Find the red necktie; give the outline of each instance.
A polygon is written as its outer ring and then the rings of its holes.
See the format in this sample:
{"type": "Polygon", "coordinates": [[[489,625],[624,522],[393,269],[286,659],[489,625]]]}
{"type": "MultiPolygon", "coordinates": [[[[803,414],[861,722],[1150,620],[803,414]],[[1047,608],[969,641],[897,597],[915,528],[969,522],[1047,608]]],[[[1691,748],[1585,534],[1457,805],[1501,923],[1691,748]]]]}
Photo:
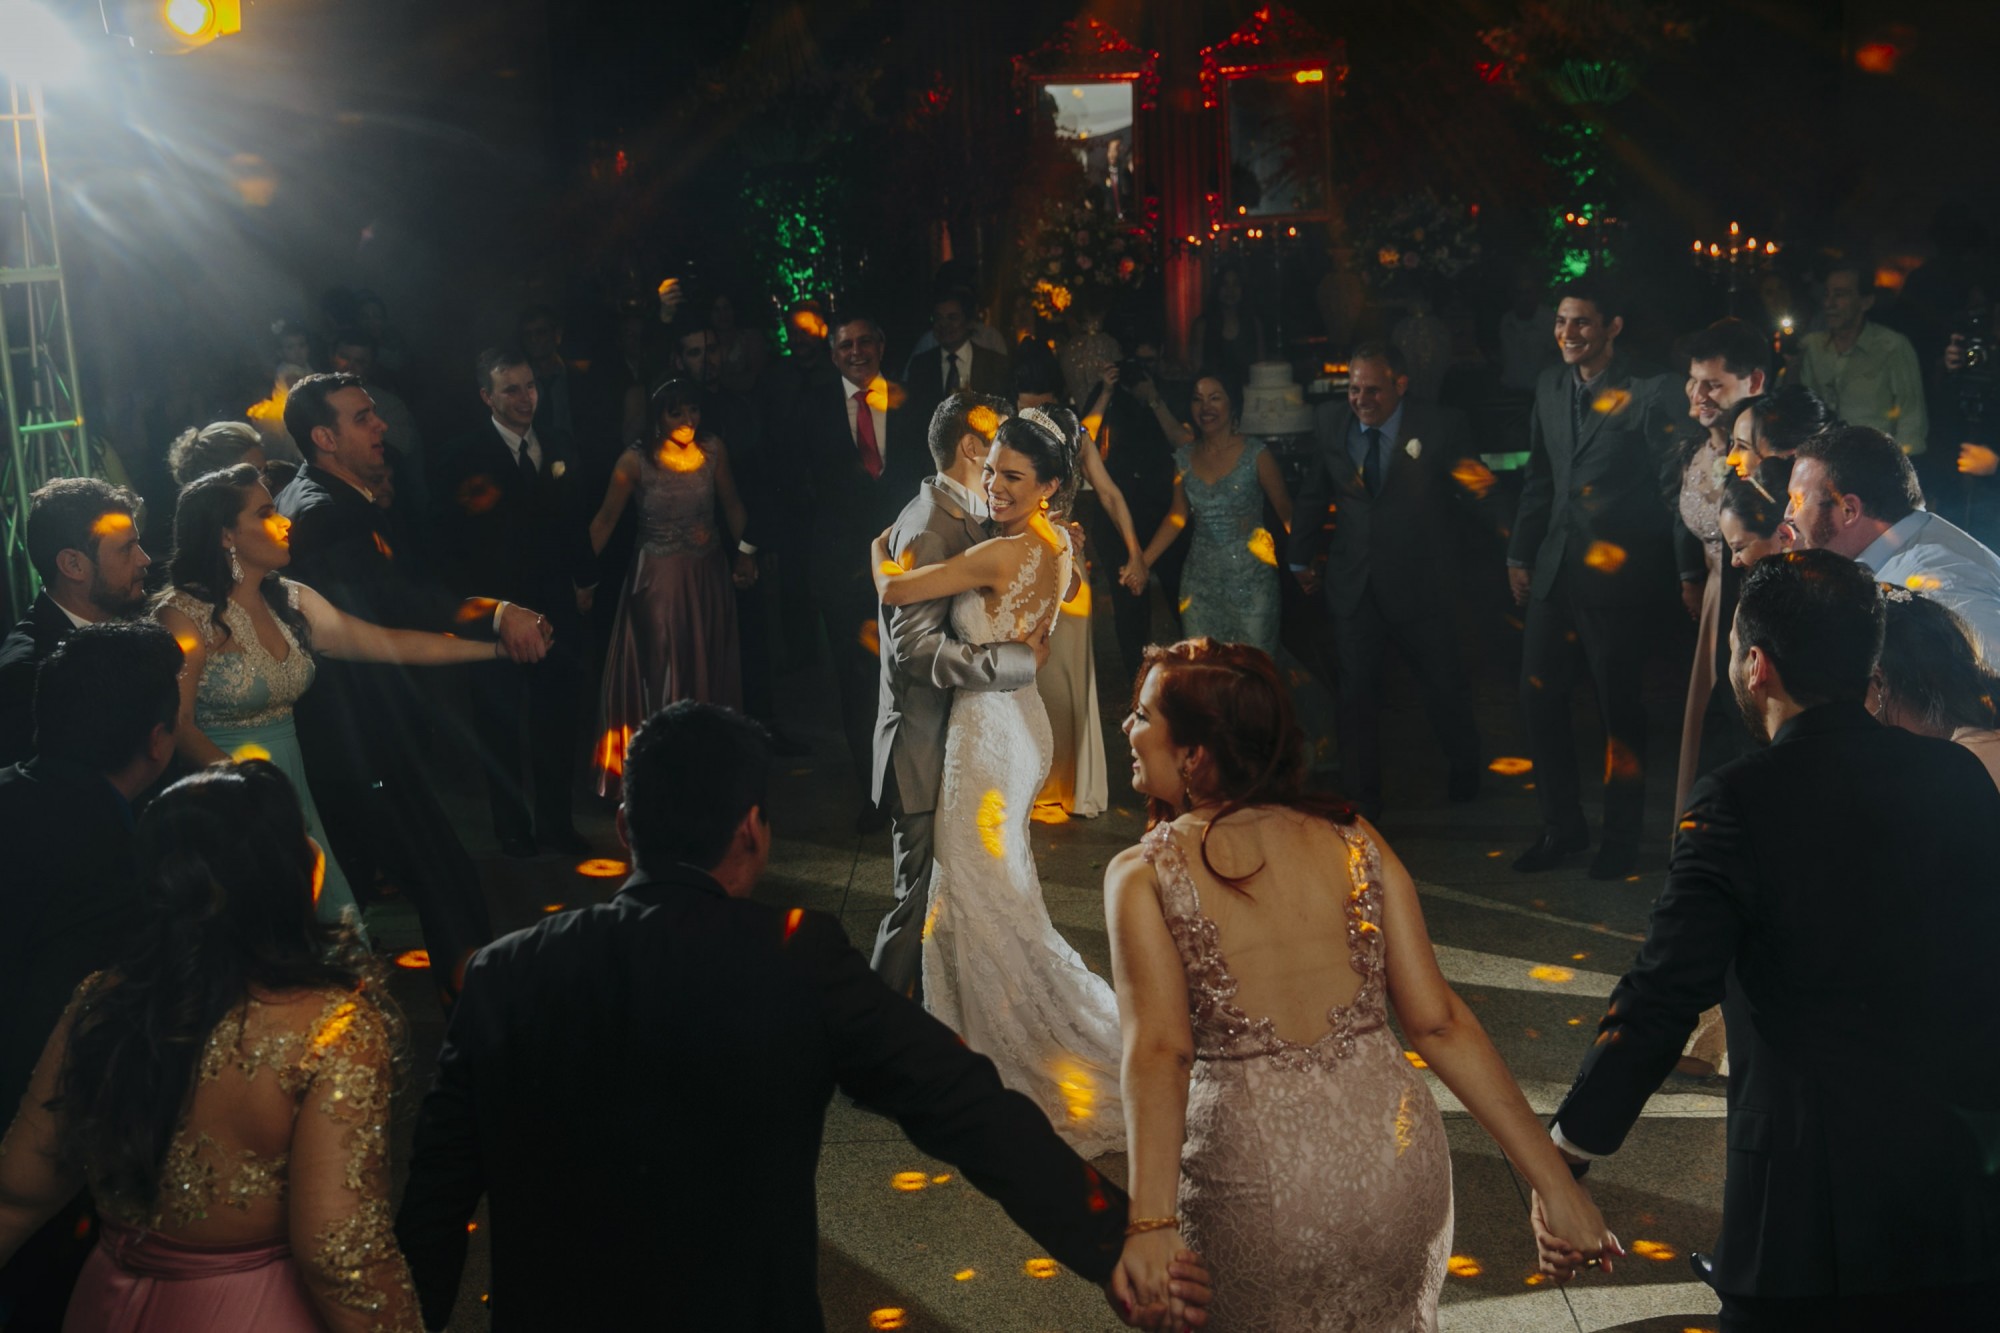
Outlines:
{"type": "Polygon", "coordinates": [[[879,479],[883,469],[883,461],[876,436],[872,413],[865,389],[856,391],[852,396],[857,408],[856,417],[856,428],[857,442],[862,464],[872,478],[879,479]]]}

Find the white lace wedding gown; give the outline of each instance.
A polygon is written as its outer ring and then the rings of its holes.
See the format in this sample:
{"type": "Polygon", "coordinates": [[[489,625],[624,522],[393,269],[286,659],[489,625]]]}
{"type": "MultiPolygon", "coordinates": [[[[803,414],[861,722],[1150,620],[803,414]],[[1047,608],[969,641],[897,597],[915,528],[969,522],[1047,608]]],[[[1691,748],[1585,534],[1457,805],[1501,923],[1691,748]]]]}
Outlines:
{"type": "MultiPolygon", "coordinates": [[[[1115,993],[1107,982],[1090,971],[1049,920],[1028,838],[1029,812],[1050,768],[1052,731],[1040,694],[1032,685],[1012,691],[959,691],[953,699],[934,825],[934,866],[922,953],[924,992],[928,1009],[996,1065],[1004,1084],[1036,1100],[1068,1143],[1086,1158],[1125,1148],[1124,1120],[1119,1093],[1121,1037],[1115,993]]],[[[1058,592],[1068,586],[1072,560],[1066,549],[1053,555],[1055,578],[1047,577],[1052,552],[1031,533],[1022,571],[990,612],[981,590],[960,593],[952,606],[953,630],[967,643],[1025,641],[1056,612],[1058,592]]]]}

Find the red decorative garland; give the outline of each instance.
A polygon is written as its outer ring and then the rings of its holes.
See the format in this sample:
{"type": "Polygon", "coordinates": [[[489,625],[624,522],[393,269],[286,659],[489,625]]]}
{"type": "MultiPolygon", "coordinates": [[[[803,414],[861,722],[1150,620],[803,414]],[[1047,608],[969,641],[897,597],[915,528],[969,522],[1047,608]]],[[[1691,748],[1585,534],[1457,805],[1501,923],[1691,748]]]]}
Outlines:
{"type": "Polygon", "coordinates": [[[1065,82],[1128,81],[1134,84],[1138,111],[1152,111],[1156,105],[1159,83],[1157,68],[1158,52],[1145,51],[1131,43],[1116,28],[1087,16],[1067,22],[1052,39],[1029,53],[1013,57],[1013,83],[1017,96],[1015,112],[1022,115],[1028,103],[1027,92],[1034,83],[1065,82]]]}

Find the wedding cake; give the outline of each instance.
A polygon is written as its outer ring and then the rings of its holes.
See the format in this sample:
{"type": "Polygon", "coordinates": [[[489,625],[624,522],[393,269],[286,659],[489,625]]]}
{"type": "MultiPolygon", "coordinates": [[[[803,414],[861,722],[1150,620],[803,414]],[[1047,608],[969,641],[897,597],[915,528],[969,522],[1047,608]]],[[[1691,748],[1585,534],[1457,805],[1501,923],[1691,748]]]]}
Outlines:
{"type": "Polygon", "coordinates": [[[1313,410],[1305,401],[1303,391],[1293,380],[1290,364],[1280,361],[1264,361],[1250,366],[1249,383],[1245,386],[1240,425],[1243,434],[1257,436],[1298,434],[1313,429],[1313,410]]]}

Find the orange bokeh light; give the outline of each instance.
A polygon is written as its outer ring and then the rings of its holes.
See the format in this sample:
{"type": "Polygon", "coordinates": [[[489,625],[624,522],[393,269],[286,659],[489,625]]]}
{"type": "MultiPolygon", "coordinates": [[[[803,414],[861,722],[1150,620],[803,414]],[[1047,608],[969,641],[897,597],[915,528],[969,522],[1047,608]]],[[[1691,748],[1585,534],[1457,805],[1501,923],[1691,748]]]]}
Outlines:
{"type": "Polygon", "coordinates": [[[607,858],[594,858],[581,862],[576,868],[576,873],[584,877],[597,878],[610,878],[621,877],[629,873],[629,867],[626,862],[607,858]]]}
{"type": "Polygon", "coordinates": [[[413,949],[404,951],[396,956],[395,963],[397,967],[413,970],[429,969],[431,960],[428,951],[423,949],[413,949]]]}
{"type": "Polygon", "coordinates": [[[1532,771],[1533,765],[1531,760],[1518,757],[1498,757],[1488,765],[1488,770],[1502,776],[1518,776],[1532,771]]]}
{"type": "Polygon", "coordinates": [[[593,763],[598,771],[616,776],[622,776],[624,756],[631,738],[631,727],[620,727],[607,730],[600,739],[593,756],[593,763]]]}
{"type": "Polygon", "coordinates": [[[1320,83],[1324,82],[1326,72],[1322,69],[1302,69],[1295,72],[1293,77],[1295,82],[1302,85],[1320,83]]]}
{"type": "Polygon", "coordinates": [[[1600,572],[1608,574],[1616,573],[1626,561],[1627,553],[1623,547],[1607,541],[1599,540],[1591,543],[1583,558],[1587,566],[1600,572]]]}

